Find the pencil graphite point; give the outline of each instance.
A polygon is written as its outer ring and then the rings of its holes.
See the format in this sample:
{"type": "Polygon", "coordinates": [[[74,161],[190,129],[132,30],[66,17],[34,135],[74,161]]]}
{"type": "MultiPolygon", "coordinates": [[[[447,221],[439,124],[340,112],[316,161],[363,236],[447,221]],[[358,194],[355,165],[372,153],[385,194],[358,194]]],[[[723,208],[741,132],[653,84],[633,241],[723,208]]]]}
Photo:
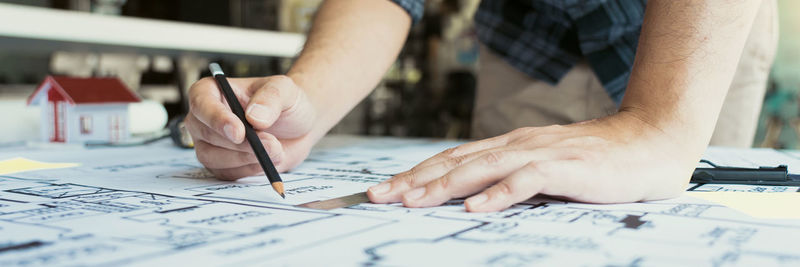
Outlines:
{"type": "Polygon", "coordinates": [[[283,183],[281,182],[273,182],[275,183],[271,183],[271,185],[275,192],[276,192],[281,195],[281,197],[285,199],[285,195],[283,183]]]}

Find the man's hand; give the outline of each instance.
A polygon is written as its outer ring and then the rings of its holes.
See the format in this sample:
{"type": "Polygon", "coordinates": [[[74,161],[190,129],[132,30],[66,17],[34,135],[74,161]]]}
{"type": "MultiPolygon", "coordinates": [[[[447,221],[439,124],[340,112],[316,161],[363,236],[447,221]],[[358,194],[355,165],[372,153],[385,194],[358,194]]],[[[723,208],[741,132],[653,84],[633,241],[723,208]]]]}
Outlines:
{"type": "Polygon", "coordinates": [[[538,194],[563,197],[571,200],[600,203],[629,202],[672,197],[678,195],[687,183],[692,164],[676,148],[659,130],[647,125],[626,111],[608,118],[564,126],[556,126],[521,128],[500,136],[466,144],[447,150],[388,180],[369,189],[367,194],[374,203],[402,202],[407,207],[427,207],[439,205],[452,198],[469,197],[465,202],[466,210],[482,212],[501,210],[538,194]]]}
{"type": "Polygon", "coordinates": [[[438,205],[452,198],[465,197],[480,192],[466,200],[465,205],[468,211],[497,211],[540,193],[580,201],[601,203],[628,202],[666,198],[679,194],[689,180],[690,174],[708,143],[725,95],[733,76],[746,39],[761,1],[689,0],[649,0],[647,6],[635,61],[619,113],[602,119],[569,125],[519,129],[501,136],[463,145],[440,154],[389,180],[370,188],[367,195],[376,203],[402,202],[408,207],[426,207],[438,205]]]}
{"type": "MultiPolygon", "coordinates": [[[[302,52],[285,76],[275,76],[264,78],[228,79],[246,112],[246,118],[255,128],[278,171],[286,171],[302,162],[314,144],[376,86],[399,52],[410,28],[411,20],[405,11],[390,1],[355,0],[351,1],[325,1],[315,15],[314,23],[302,52]]],[[[222,97],[214,80],[207,78],[194,84],[190,91],[190,113],[186,119],[187,128],[195,140],[198,159],[219,178],[233,179],[256,174],[262,172],[249,145],[244,143],[244,126],[231,111],[222,97]]]]}
{"type": "MultiPolygon", "coordinates": [[[[256,131],[271,159],[279,171],[285,171],[299,164],[308,154],[314,142],[313,138],[306,138],[311,130],[316,116],[316,111],[303,90],[298,87],[292,79],[286,76],[272,76],[264,78],[230,78],[229,82],[245,110],[246,118],[256,131]]],[[[190,111],[185,120],[186,126],[194,140],[198,160],[219,178],[229,180],[258,174],[263,172],[250,146],[245,140],[245,129],[243,123],[231,111],[214,80],[210,78],[204,78],[193,85],[189,91],[190,111]]]]}

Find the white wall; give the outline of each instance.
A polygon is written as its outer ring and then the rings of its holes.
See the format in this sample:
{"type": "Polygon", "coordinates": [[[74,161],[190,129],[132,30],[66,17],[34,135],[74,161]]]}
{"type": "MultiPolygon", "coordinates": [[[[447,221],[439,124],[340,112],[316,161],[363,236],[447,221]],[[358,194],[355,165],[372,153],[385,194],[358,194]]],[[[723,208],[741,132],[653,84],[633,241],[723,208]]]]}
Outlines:
{"type": "Polygon", "coordinates": [[[127,111],[128,109],[127,104],[100,104],[89,105],[86,104],[73,107],[68,113],[70,117],[66,120],[70,123],[69,128],[69,142],[99,141],[104,142],[111,141],[108,139],[110,126],[110,121],[112,117],[117,116],[123,121],[123,136],[129,137],[129,124],[127,111]],[[92,117],[92,130],[91,134],[81,134],[80,116],[84,115],[92,117]]]}

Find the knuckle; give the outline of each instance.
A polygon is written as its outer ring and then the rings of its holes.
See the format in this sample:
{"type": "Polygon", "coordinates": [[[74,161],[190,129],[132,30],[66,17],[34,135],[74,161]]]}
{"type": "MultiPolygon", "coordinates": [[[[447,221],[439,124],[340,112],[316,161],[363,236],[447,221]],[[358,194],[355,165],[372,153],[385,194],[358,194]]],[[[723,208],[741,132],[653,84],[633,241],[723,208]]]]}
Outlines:
{"type": "Polygon", "coordinates": [[[418,172],[413,169],[407,172],[406,175],[399,179],[401,183],[403,183],[409,187],[410,188],[415,188],[418,183],[419,178],[418,173],[418,172]]]}
{"type": "Polygon", "coordinates": [[[499,164],[503,162],[506,156],[504,152],[494,151],[490,152],[481,158],[486,165],[494,165],[499,164]]]}
{"type": "Polygon", "coordinates": [[[466,157],[464,156],[453,156],[455,157],[451,157],[443,162],[444,166],[448,169],[453,169],[457,167],[462,165],[466,161],[466,157]]]}
{"type": "Polygon", "coordinates": [[[457,153],[458,147],[454,147],[446,149],[442,152],[441,153],[442,156],[451,157],[457,156],[457,153]]]}
{"type": "Polygon", "coordinates": [[[497,183],[497,191],[498,191],[500,195],[504,195],[508,196],[513,195],[514,191],[514,189],[512,185],[510,183],[503,181],[504,182],[497,183]]]}
{"type": "Polygon", "coordinates": [[[446,175],[441,178],[437,180],[438,185],[440,189],[445,190],[447,190],[452,180],[452,176],[450,175],[446,175]]]}
{"type": "Polygon", "coordinates": [[[403,175],[405,175],[405,172],[403,172],[397,174],[382,181],[379,181],[379,183],[386,183],[394,185],[395,182],[403,175]]]}

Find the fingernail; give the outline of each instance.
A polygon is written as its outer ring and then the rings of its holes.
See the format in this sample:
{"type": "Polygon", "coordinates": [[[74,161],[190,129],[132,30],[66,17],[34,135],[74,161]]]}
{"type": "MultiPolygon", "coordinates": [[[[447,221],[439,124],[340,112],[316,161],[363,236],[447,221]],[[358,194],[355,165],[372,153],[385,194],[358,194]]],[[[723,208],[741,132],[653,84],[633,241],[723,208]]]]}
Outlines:
{"type": "Polygon", "coordinates": [[[369,188],[369,192],[370,191],[375,194],[383,194],[387,192],[388,192],[391,187],[391,184],[389,183],[380,183],[382,184],[375,185],[369,188]]]}
{"type": "Polygon", "coordinates": [[[223,130],[227,138],[233,142],[236,142],[234,130],[233,126],[229,124],[226,124],[223,128],[223,130]]]}
{"type": "Polygon", "coordinates": [[[479,194],[474,196],[473,196],[466,200],[470,206],[478,206],[485,202],[488,198],[489,197],[485,194],[479,194]]]}
{"type": "Polygon", "coordinates": [[[424,195],[426,191],[426,189],[425,187],[422,187],[415,189],[406,193],[404,196],[405,199],[410,200],[414,200],[418,199],[424,195]]]}
{"type": "Polygon", "coordinates": [[[259,121],[264,121],[268,119],[266,116],[268,110],[262,105],[256,104],[254,104],[249,106],[246,112],[247,116],[248,116],[253,119],[259,121]]]}

